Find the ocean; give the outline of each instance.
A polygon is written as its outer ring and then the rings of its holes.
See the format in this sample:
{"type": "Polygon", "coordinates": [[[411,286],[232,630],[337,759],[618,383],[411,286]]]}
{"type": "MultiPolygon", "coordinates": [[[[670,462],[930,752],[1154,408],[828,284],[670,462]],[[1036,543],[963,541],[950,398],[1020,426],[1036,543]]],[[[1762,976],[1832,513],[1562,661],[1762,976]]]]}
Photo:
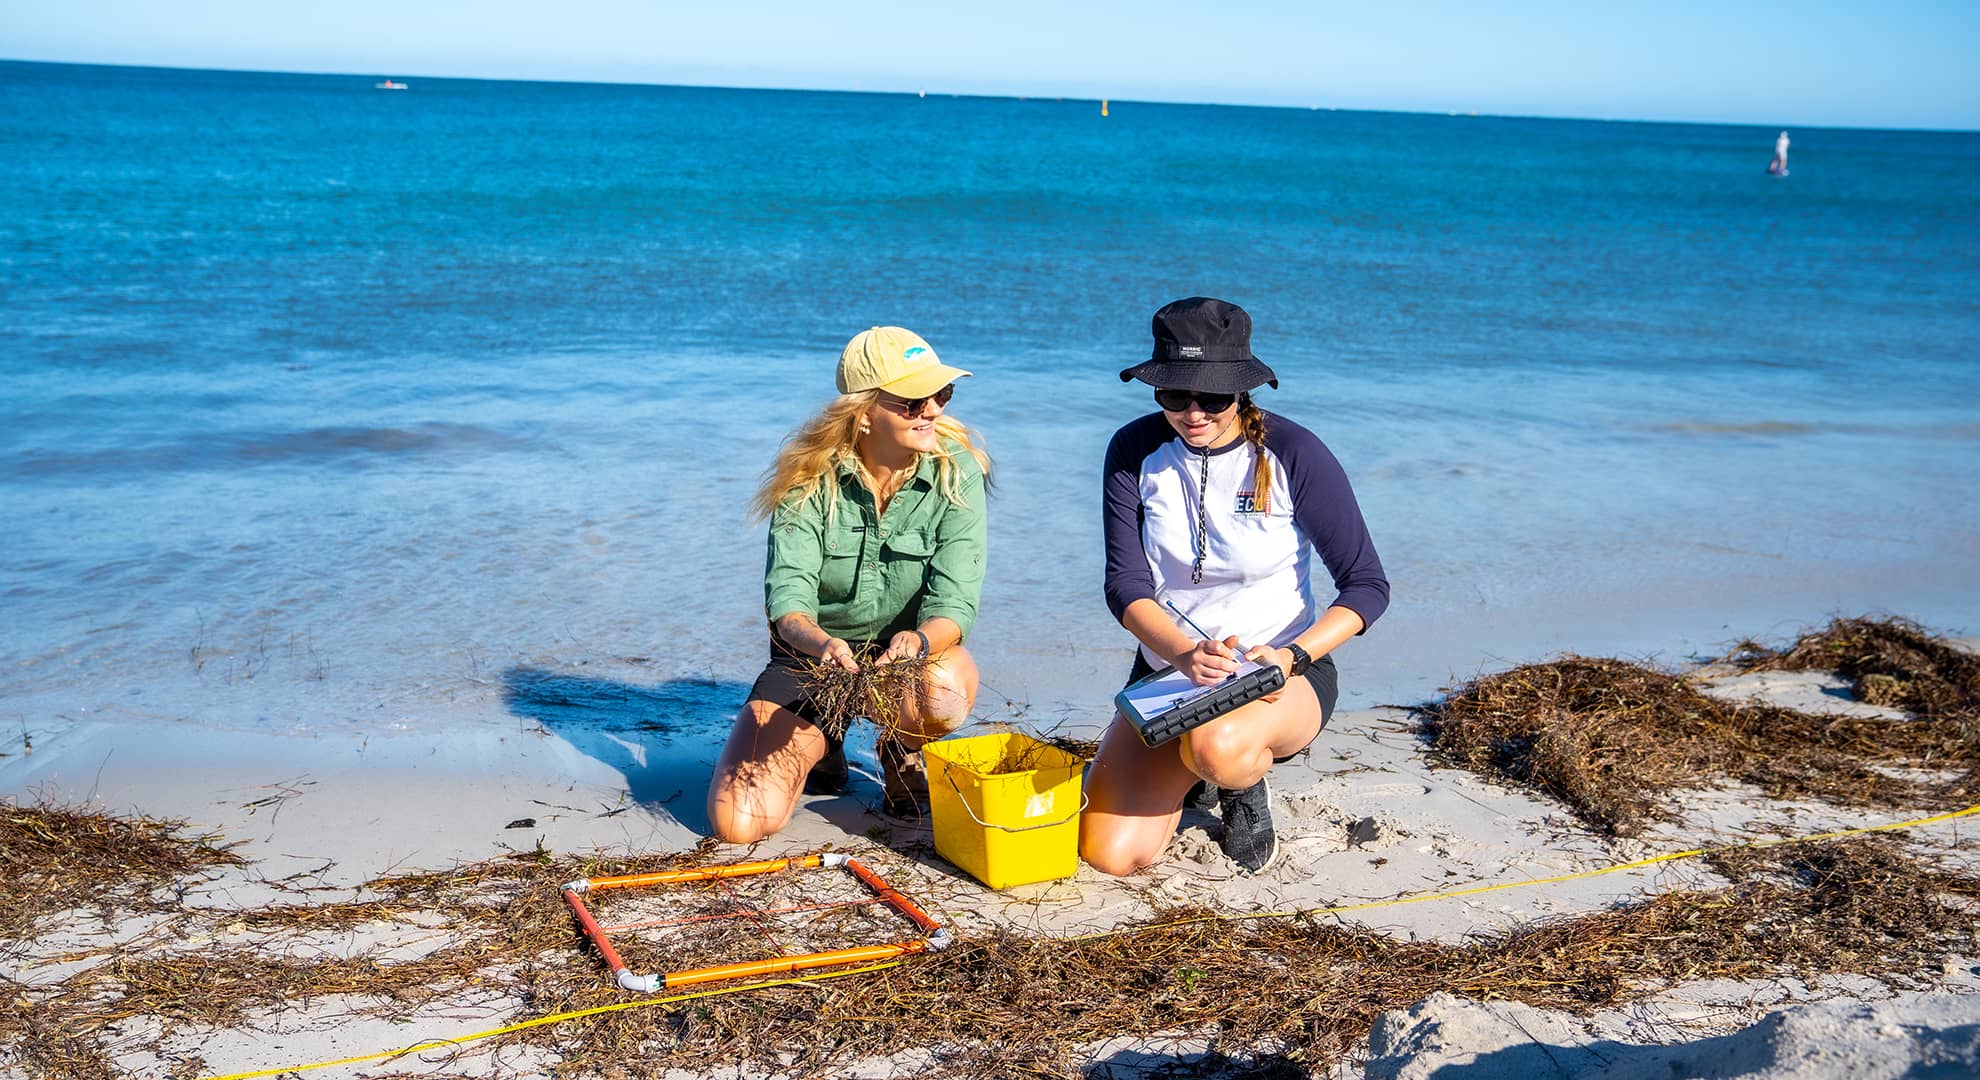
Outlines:
{"type": "Polygon", "coordinates": [[[1980,134],[1794,128],[1790,177],[1765,175],[1776,128],[1175,105],[1086,101],[415,79],[404,93],[374,90],[376,78],[0,63],[0,613],[0,741],[81,721],[290,733],[431,731],[464,724],[666,733],[666,745],[708,753],[763,658],[762,529],[744,510],[781,437],[830,397],[837,349],[870,324],[908,325],[968,370],[950,411],[982,432],[996,461],[989,575],[976,634],[985,718],[1092,728],[1129,665],[1130,642],[1101,601],[1098,469],[1108,435],[1152,405],[1114,373],[1147,355],[1149,315],[1171,298],[1220,295],[1253,313],[1256,350],[1282,377],[1261,403],[1315,430],[1347,467],[1394,585],[1390,613],[1339,653],[1346,706],[1418,702],[1471,675],[1571,650],[1680,663],[1752,635],[1779,640],[1838,613],[1893,612],[1972,634],[1980,605],[1980,134]]]}

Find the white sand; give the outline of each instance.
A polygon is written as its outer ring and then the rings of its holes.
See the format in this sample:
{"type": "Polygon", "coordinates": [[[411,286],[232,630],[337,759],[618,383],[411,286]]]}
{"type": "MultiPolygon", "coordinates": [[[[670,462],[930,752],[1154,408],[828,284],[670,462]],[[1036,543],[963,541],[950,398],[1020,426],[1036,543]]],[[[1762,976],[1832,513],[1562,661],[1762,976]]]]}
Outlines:
{"type": "MultiPolygon", "coordinates": [[[[677,746],[580,747],[543,729],[486,727],[433,735],[286,737],[185,729],[163,732],[103,722],[37,734],[32,751],[0,759],[0,794],[180,818],[242,844],[249,867],[224,872],[188,898],[191,903],[253,907],[277,895],[271,880],[317,887],[330,900],[385,872],[440,868],[520,850],[650,852],[690,847],[703,791],[683,783],[641,802],[631,795],[707,771],[677,746]]],[[[1152,896],[1242,912],[1363,904],[1592,870],[1662,852],[1768,835],[1874,824],[1914,816],[1778,803],[1739,789],[1688,794],[1681,823],[1637,840],[1610,843],[1590,835],[1560,807],[1452,770],[1430,770],[1401,713],[1376,709],[1342,714],[1308,758],[1273,771],[1282,856],[1264,875],[1244,877],[1217,850],[1214,820],[1189,814],[1168,860],[1124,883],[1082,868],[1075,878],[997,893],[979,887],[934,855],[927,825],[879,819],[868,809],[877,792],[865,781],[844,796],[809,799],[790,830],[753,850],[759,856],[836,846],[884,862],[891,882],[965,934],[999,924],[1049,934],[1110,927],[1147,914],[1152,896]]],[[[1623,1013],[1586,1020],[1439,995],[1383,1019],[1370,1038],[1369,1077],[1583,1075],[1611,1077],[1718,1075],[1898,1075],[1906,1062],[1939,1076],[1980,1068],[1980,973],[1954,964],[1929,994],[1893,997],[1864,981],[1782,991],[1778,984],[1688,987],[1623,1013]],[[1862,1005],[1853,996],[1875,992],[1888,1000],[1862,1005]]],[[[354,1017],[342,1003],[323,999],[259,1019],[251,1029],[183,1032],[165,1041],[168,1054],[200,1053],[213,1071],[232,1072],[325,1060],[497,1027],[521,1005],[493,991],[387,1021],[354,1017]]],[[[1568,881],[1348,912],[1336,917],[1405,939],[1454,940],[1551,916],[1595,911],[1660,890],[1718,883],[1702,864],[1689,860],[1568,881]]],[[[392,1062],[391,1075],[514,1076],[546,1074],[555,1063],[522,1050],[472,1047],[392,1062]]],[[[0,960],[0,976],[45,984],[75,969],[60,954],[145,930],[132,922],[80,937],[55,935],[25,956],[0,960]]],[[[1720,692],[1858,710],[1826,675],[1766,675],[1727,680],[1720,692]]],[[[315,944],[335,954],[404,958],[436,944],[415,925],[371,926],[315,944]]],[[[1093,1062],[1116,1075],[1204,1049],[1183,1035],[1173,1042],[1093,1046],[1093,1062]]],[[[1952,848],[1963,822],[1918,830],[1918,840],[1972,864],[1974,847],[1952,848]]],[[[147,1050],[121,1062],[137,1076],[171,1068],[147,1050]]],[[[915,1071],[912,1060],[874,1060],[872,1075],[915,1071]]],[[[355,1065],[305,1074],[311,1077],[364,1076],[355,1065]]],[[[142,1024],[124,1033],[133,1045],[148,1041],[142,1024]]]]}

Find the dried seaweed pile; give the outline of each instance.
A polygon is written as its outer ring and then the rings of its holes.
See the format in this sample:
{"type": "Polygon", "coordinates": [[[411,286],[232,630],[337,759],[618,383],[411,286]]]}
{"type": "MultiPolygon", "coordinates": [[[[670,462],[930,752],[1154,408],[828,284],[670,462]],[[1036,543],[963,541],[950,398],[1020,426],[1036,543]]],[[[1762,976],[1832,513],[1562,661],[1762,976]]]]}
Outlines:
{"type": "MultiPolygon", "coordinates": [[[[1566,918],[1458,945],[1399,941],[1374,931],[1309,918],[1235,921],[1182,909],[1099,938],[1064,940],[1003,932],[971,939],[889,970],[847,979],[603,1015],[502,1036],[544,1046],[562,1057],[561,1075],[610,1076],[720,1063],[813,1074],[914,1047],[935,1056],[928,1074],[979,1077],[1078,1075],[1083,1048],[1108,1037],[1206,1037],[1220,1054],[1320,1070],[1355,1050],[1380,1012],[1406,1006],[1437,990],[1578,1011],[1614,1006],[1689,979],[1864,973],[1899,983],[1937,971],[1947,957],[1975,947],[1980,880],[1912,857],[1897,837],[1878,836],[1719,854],[1713,866],[1733,883],[1726,890],[1671,893],[1602,914],[1566,918]]],[[[354,1012],[392,1016],[469,991],[514,1002],[507,1023],[633,999],[611,988],[600,963],[582,943],[557,893],[562,880],[705,864],[715,853],[706,847],[674,856],[604,861],[520,857],[373,882],[364,901],[240,912],[182,910],[181,937],[223,922],[247,924],[246,940],[110,952],[103,962],[50,987],[9,986],[0,1007],[0,1050],[50,1080],[107,1075],[120,1021],[145,1014],[179,1029],[236,1024],[333,995],[354,1012]],[[446,915],[446,944],[412,960],[310,957],[293,945],[323,933],[422,912],[446,915]]],[[[179,1076],[211,1071],[196,1057],[180,1062],[179,1076]]],[[[445,1068],[426,1050],[421,1068],[445,1068]]]]}
{"type": "Polygon", "coordinates": [[[152,908],[151,891],[213,868],[242,862],[214,836],[187,836],[180,823],[140,817],[119,817],[81,810],[22,806],[0,799],[0,942],[30,939],[45,916],[72,908],[97,905],[116,910],[140,911],[152,908]]]}
{"type": "MultiPolygon", "coordinates": [[[[561,898],[561,884],[578,877],[639,873],[708,864],[711,843],[687,852],[631,859],[552,860],[535,854],[488,861],[445,872],[403,875],[370,882],[365,900],[325,904],[302,903],[245,910],[193,907],[162,898],[129,910],[165,920],[146,935],[147,947],[113,946],[64,956],[64,960],[100,960],[53,985],[31,987],[0,975],[0,1059],[17,1058],[37,1079],[84,1080],[116,1074],[110,1065],[126,1021],[154,1016],[170,1029],[193,1025],[239,1026],[257,1013],[274,1013],[348,995],[356,1012],[391,1016],[465,992],[522,994],[531,984],[604,987],[600,966],[586,949],[561,898]],[[395,962],[345,955],[348,936],[360,928],[421,927],[441,943],[421,956],[395,962]]],[[[81,814],[103,822],[77,830],[78,847],[89,849],[91,836],[123,826],[160,827],[172,838],[172,824],[81,814]]],[[[177,839],[183,849],[162,859],[196,867],[206,847],[201,839],[177,839]]],[[[156,851],[133,847],[121,875],[141,874],[156,851]]],[[[197,1076],[212,1071],[196,1056],[179,1063],[172,1076],[197,1076]]],[[[60,851],[63,833],[49,839],[60,851]]]]}
{"type": "Polygon", "coordinates": [[[1585,823],[1612,835],[1634,835],[1652,820],[1672,818],[1671,790],[1728,780],[1754,784],[1775,798],[1810,797],[1845,805],[1956,808],[1980,798],[1980,724],[1959,687],[1973,688],[1975,658],[1921,636],[1922,645],[1870,647],[1860,619],[1808,637],[1780,655],[1748,648],[1746,666],[1830,666],[1834,657],[1898,655],[1899,661],[1867,670],[1867,678],[1898,670],[1919,700],[1931,700],[1938,711],[1912,719],[1819,715],[1763,704],[1725,702],[1706,695],[1687,679],[1621,660],[1572,657],[1475,679],[1439,702],[1417,709],[1434,747],[1446,761],[1500,780],[1539,789],[1567,804],[1585,823]],[[1893,768],[1963,773],[1955,778],[1893,775],[1893,768]]]}
{"type": "Polygon", "coordinates": [[[1901,618],[1879,619],[1836,619],[1824,630],[1801,637],[1790,648],[1778,652],[1747,640],[1727,659],[1745,670],[1830,670],[1852,680],[1859,701],[1902,708],[1930,721],[1957,721],[1967,738],[1973,738],[1973,725],[1980,722],[1980,657],[1929,635],[1919,624],[1901,618]]]}
{"type": "Polygon", "coordinates": [[[902,726],[902,704],[920,695],[931,661],[924,657],[910,657],[883,664],[874,663],[875,654],[862,655],[857,671],[819,660],[808,660],[799,667],[799,679],[809,692],[819,717],[818,724],[829,736],[841,737],[852,721],[865,716],[880,729],[881,739],[889,738],[902,726]]]}

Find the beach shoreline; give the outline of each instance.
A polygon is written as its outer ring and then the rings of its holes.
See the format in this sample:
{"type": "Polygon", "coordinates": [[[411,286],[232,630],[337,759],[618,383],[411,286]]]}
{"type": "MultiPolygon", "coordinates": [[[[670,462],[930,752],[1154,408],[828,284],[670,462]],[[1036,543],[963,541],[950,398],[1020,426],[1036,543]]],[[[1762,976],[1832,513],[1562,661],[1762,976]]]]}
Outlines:
{"type": "MultiPolygon", "coordinates": [[[[996,893],[982,888],[934,854],[928,821],[881,817],[871,768],[860,765],[848,794],[806,797],[790,828],[753,848],[706,848],[708,861],[779,857],[834,848],[885,864],[890,881],[964,937],[1000,932],[1072,938],[1134,924],[1172,906],[1240,914],[1353,909],[1321,918],[1373,930],[1397,942],[1454,943],[1596,912],[1675,890],[1725,885],[1701,860],[1660,858],[1687,849],[1897,824],[1933,816],[1772,799],[1736,785],[1682,794],[1684,816],[1625,839],[1594,834],[1554,801],[1430,763],[1407,711],[1381,708],[1343,711],[1306,757],[1273,771],[1283,855],[1263,875],[1241,876],[1216,847],[1214,820],[1191,812],[1164,862],[1123,881],[1082,868],[1073,878],[996,893]]],[[[262,734],[91,721],[46,732],[0,759],[0,798],[184,820],[190,833],[214,835],[245,861],[183,892],[183,904],[251,912],[272,905],[356,901],[377,878],[517,858],[588,855],[626,859],[695,849],[706,767],[671,735],[648,746],[620,731],[584,746],[541,724],[382,733],[262,734]]],[[[1980,1021],[1980,962],[1951,962],[1923,998],[1862,978],[1677,987],[1650,1002],[1590,1019],[1550,1013],[1542,1026],[1563,1054],[1632,1047],[1628,1060],[1666,1062],[1650,1046],[1729,1037],[1781,1009],[1880,999],[1910,1026],[1952,1030],[1980,1021]]],[[[237,1027],[163,1039],[221,1073],[353,1054],[413,1038],[452,1038],[491,1026],[516,1006],[499,993],[477,1004],[457,999],[386,1026],[349,1020],[322,1002],[296,1002],[237,1027]]],[[[1536,1015],[1443,998],[1379,1023],[1370,1044],[1336,1075],[1421,1076],[1430,1062],[1525,1061],[1504,1035],[1536,1015]]],[[[1720,693],[1847,715],[1872,715],[1832,673],[1719,674],[1720,693]]],[[[507,1046],[420,1065],[402,1058],[393,1074],[528,1075],[556,1064],[538,1048],[507,1046]]],[[[132,929],[112,925],[70,939],[59,934],[4,973],[24,987],[73,971],[50,953],[81,953],[132,929]]],[[[1215,1049],[1180,1039],[1090,1048],[1120,1076],[1215,1049]]],[[[1980,855],[1955,820],[1901,829],[1926,849],[1974,870],[1980,855]]],[[[403,936],[376,927],[326,947],[390,957],[403,936]]],[[[161,1068],[167,1060],[146,1049],[122,1060],[137,1073],[161,1068]]],[[[905,1063],[883,1053],[868,1063],[881,1076],[905,1063]]],[[[1818,1008],[1793,1024],[1831,1023],[1818,1008]]],[[[1754,1036],[1778,1040],[1781,1020],[1754,1036]]]]}

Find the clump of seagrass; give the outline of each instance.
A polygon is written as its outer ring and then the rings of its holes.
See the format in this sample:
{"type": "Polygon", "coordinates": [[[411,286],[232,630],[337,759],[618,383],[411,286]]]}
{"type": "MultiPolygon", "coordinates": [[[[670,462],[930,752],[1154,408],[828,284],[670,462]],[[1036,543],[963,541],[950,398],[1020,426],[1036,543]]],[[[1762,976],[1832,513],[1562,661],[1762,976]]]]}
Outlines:
{"type": "Polygon", "coordinates": [[[808,660],[798,668],[799,680],[811,695],[820,728],[830,737],[841,738],[851,722],[864,716],[877,726],[883,740],[895,734],[902,722],[902,704],[921,692],[930,663],[927,657],[909,657],[882,664],[875,662],[877,652],[861,656],[858,670],[848,670],[836,664],[820,660],[808,660]]]}
{"type": "Polygon", "coordinates": [[[1080,738],[1067,735],[1051,735],[1047,740],[1051,745],[1084,761],[1090,761],[1097,756],[1099,744],[1097,740],[1080,738]]]}
{"type": "Polygon", "coordinates": [[[184,822],[44,806],[19,806],[11,800],[0,800],[0,940],[17,941],[31,938],[42,919],[55,912],[94,905],[128,911],[149,911],[172,904],[153,899],[153,890],[217,867],[240,864],[242,860],[215,836],[186,834],[184,822]]]}
{"type": "Polygon", "coordinates": [[[1610,835],[1635,835],[1651,821],[1673,817],[1670,791],[1726,780],[1754,784],[1776,798],[1811,797],[1841,804],[1949,808],[1968,805],[1980,790],[1973,771],[1980,763],[1980,747],[1970,723],[1809,714],[1773,705],[1724,701],[1705,695],[1687,679],[1621,660],[1571,656],[1476,679],[1434,703],[1416,709],[1426,734],[1444,761],[1511,784],[1535,788],[1560,800],[1591,826],[1610,835]],[[1966,770],[1955,778],[1893,776],[1891,767],[1939,771],[1966,770]]]}
{"type": "Polygon", "coordinates": [[[1857,698],[1866,702],[1905,709],[1929,721],[1963,722],[1969,738],[1980,721],[1980,657],[1932,636],[1915,622],[1901,618],[1873,618],[1834,619],[1824,630],[1804,635],[1786,650],[1773,650],[1749,640],[1741,643],[1726,660],[1745,670],[1831,670],[1853,681],[1857,698]]]}

